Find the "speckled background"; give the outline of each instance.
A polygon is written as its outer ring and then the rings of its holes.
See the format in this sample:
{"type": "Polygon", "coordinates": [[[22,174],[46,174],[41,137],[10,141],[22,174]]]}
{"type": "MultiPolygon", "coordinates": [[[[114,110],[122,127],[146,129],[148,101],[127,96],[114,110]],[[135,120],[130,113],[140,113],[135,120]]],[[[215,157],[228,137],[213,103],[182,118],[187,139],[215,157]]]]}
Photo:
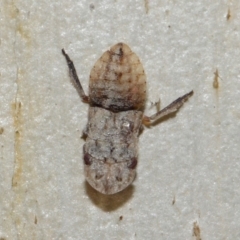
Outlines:
{"type": "Polygon", "coordinates": [[[240,1],[156,1],[98,0],[88,1],[31,1],[4,0],[0,2],[0,24],[1,28],[0,43],[1,54],[0,63],[0,211],[0,240],[31,239],[110,239],[204,239],[218,240],[223,239],[240,239],[240,164],[239,160],[240,110],[240,1]],[[176,115],[164,119],[152,128],[146,128],[140,136],[138,173],[134,184],[123,192],[112,196],[101,195],[88,186],[84,181],[82,158],[82,148],[84,141],[80,136],[87,120],[87,105],[81,102],[79,96],[69,80],[66,63],[61,53],[61,48],[65,49],[74,61],[81,81],[86,92],[88,87],[88,79],[91,68],[100,55],[111,46],[120,41],[127,43],[142,61],[148,79],[148,100],[145,114],[152,114],[155,110],[150,104],[161,100],[161,108],[193,88],[194,94],[176,115]]]}

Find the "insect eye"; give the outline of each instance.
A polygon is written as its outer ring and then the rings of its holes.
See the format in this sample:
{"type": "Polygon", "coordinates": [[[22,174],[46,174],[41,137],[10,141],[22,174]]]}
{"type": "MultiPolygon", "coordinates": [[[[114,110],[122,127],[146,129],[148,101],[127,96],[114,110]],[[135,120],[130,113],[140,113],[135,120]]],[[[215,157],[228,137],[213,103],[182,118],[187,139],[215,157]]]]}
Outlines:
{"type": "Polygon", "coordinates": [[[85,165],[91,165],[92,163],[91,159],[90,158],[90,154],[86,153],[84,155],[84,161],[85,165]]]}
{"type": "Polygon", "coordinates": [[[128,166],[129,169],[135,169],[137,165],[137,158],[134,157],[134,159],[133,157],[129,165],[128,166]]]}

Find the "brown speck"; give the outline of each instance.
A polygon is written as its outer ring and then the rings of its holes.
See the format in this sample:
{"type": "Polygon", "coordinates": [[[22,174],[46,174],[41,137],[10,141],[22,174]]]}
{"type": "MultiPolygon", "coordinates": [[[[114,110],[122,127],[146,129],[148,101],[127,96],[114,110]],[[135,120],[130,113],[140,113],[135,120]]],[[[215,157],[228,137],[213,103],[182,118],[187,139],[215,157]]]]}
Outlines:
{"type": "Polygon", "coordinates": [[[213,87],[216,89],[220,88],[219,87],[219,80],[218,82],[219,76],[218,69],[216,69],[216,71],[214,73],[215,77],[214,75],[213,87]]]}
{"type": "Polygon", "coordinates": [[[85,141],[86,141],[87,136],[86,132],[82,132],[81,138],[85,141]]]}
{"type": "Polygon", "coordinates": [[[229,8],[226,16],[227,22],[231,17],[231,12],[229,8]]]}
{"type": "Polygon", "coordinates": [[[4,128],[2,127],[0,127],[0,135],[3,134],[4,130],[4,128]]]}
{"type": "Polygon", "coordinates": [[[174,197],[172,201],[172,205],[174,205],[176,201],[175,196],[174,197]]]}
{"type": "Polygon", "coordinates": [[[92,2],[89,6],[89,7],[91,11],[95,9],[95,6],[92,2]]]}
{"type": "Polygon", "coordinates": [[[149,11],[149,1],[148,0],[144,0],[145,6],[145,10],[147,15],[149,11]]]}
{"type": "Polygon", "coordinates": [[[118,54],[122,59],[123,55],[123,51],[122,48],[119,48],[119,54],[118,54]]]}
{"type": "Polygon", "coordinates": [[[14,104],[12,106],[15,111],[20,111],[20,110],[22,106],[21,102],[17,101],[19,102],[12,103],[14,104]]]}
{"type": "Polygon", "coordinates": [[[123,216],[120,216],[119,219],[120,222],[123,218],[123,216]]]}
{"type": "Polygon", "coordinates": [[[22,154],[21,147],[21,143],[22,139],[21,137],[23,121],[22,112],[22,105],[20,101],[15,101],[12,106],[13,111],[13,115],[15,132],[15,153],[14,172],[12,178],[12,187],[20,186],[19,185],[20,182],[21,184],[22,172],[24,159],[22,154]]]}
{"type": "Polygon", "coordinates": [[[29,30],[26,26],[27,25],[21,24],[17,24],[16,29],[16,30],[20,35],[26,42],[29,47],[30,45],[32,40],[30,31],[29,30]]]}
{"type": "Polygon", "coordinates": [[[116,179],[117,181],[121,182],[122,180],[122,178],[117,176],[116,179]]]}
{"type": "Polygon", "coordinates": [[[36,216],[35,217],[34,222],[36,225],[38,221],[36,216]]]}
{"type": "Polygon", "coordinates": [[[200,229],[196,221],[195,223],[194,221],[193,226],[193,236],[197,237],[196,238],[196,240],[201,240],[201,236],[200,229]]]}
{"type": "Polygon", "coordinates": [[[102,178],[104,176],[100,174],[96,174],[95,177],[96,180],[98,180],[102,178]]]}

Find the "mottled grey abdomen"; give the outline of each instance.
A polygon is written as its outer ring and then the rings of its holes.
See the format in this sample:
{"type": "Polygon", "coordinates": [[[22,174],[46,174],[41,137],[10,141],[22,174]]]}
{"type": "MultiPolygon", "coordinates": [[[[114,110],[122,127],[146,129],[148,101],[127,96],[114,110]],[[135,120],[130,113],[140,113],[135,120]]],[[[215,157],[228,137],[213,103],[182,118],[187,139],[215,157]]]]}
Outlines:
{"type": "Polygon", "coordinates": [[[89,111],[88,122],[86,131],[87,137],[84,147],[84,162],[86,179],[90,185],[102,193],[107,194],[113,194],[122,190],[132,183],[135,177],[135,171],[137,163],[138,151],[138,137],[143,115],[142,111],[133,110],[117,112],[113,112],[99,107],[94,107],[90,106],[89,111]]]}

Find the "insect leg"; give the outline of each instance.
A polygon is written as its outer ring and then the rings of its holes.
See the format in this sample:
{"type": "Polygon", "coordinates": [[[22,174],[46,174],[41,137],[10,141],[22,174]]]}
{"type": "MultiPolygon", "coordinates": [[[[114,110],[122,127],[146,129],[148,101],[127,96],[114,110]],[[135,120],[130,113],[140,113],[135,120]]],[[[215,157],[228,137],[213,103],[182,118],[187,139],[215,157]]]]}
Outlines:
{"type": "Polygon", "coordinates": [[[193,91],[190,92],[180,97],[174,101],[166,107],[160,111],[150,116],[151,117],[145,116],[143,118],[143,124],[148,125],[161,118],[171,113],[178,111],[178,110],[184,103],[189,97],[193,95],[193,91]]]}
{"type": "Polygon", "coordinates": [[[62,49],[62,54],[65,56],[69,70],[69,74],[72,82],[77,90],[83,102],[89,103],[88,102],[88,97],[85,93],[80,82],[78,77],[77,74],[74,64],[70,58],[69,58],[68,54],[65,53],[64,49],[62,49]]]}

